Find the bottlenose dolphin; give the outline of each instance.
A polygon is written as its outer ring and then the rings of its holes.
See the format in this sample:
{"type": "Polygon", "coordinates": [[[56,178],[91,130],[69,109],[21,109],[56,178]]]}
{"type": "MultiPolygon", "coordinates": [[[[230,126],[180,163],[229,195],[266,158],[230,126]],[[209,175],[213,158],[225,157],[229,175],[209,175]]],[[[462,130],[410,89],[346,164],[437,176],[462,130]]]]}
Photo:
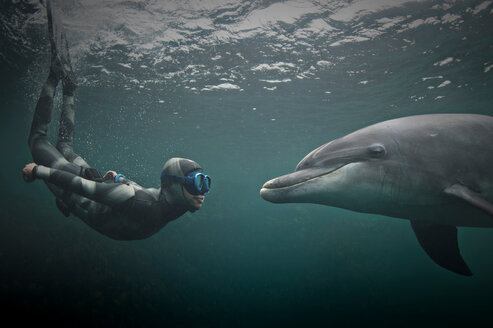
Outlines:
{"type": "Polygon", "coordinates": [[[338,207],[360,212],[377,214],[409,220],[420,244],[429,256],[439,265],[454,272],[468,276],[472,273],[460,254],[457,238],[457,226],[474,227],[493,227],[493,117],[473,114],[431,114],[399,118],[378,123],[359,130],[323,145],[309,153],[297,166],[295,172],[276,178],[265,183],[260,191],[261,198],[274,203],[314,203],[338,207]]]}

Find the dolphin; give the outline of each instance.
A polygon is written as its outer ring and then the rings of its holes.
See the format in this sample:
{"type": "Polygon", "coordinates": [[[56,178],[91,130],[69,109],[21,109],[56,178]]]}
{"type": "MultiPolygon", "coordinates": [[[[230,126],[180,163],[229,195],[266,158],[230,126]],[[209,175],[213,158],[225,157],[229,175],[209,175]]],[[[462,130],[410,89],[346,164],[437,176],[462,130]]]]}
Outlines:
{"type": "Polygon", "coordinates": [[[419,243],[432,260],[441,266],[456,273],[467,276],[473,275],[460,253],[457,238],[457,227],[493,227],[493,117],[474,114],[429,114],[404,117],[381,122],[361,129],[325,144],[306,155],[297,166],[294,173],[281,176],[266,182],[260,191],[261,198],[274,203],[313,203],[337,207],[364,213],[376,214],[409,220],[419,243]]]}

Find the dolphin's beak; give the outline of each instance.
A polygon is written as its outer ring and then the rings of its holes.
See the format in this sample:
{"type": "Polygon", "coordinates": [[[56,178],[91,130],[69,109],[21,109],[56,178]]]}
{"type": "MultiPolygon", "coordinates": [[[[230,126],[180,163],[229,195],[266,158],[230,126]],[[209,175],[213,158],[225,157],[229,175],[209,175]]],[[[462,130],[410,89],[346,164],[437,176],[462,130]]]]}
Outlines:
{"type": "Polygon", "coordinates": [[[314,169],[307,169],[299,171],[278,177],[268,181],[263,185],[263,189],[276,189],[288,187],[298,184],[302,183],[315,177],[328,173],[326,168],[318,168],[314,169]]]}
{"type": "Polygon", "coordinates": [[[265,200],[276,203],[280,203],[291,202],[291,198],[293,191],[298,189],[307,182],[316,178],[330,173],[345,165],[343,164],[329,168],[326,167],[308,168],[293,172],[293,173],[281,176],[268,181],[264,184],[260,192],[261,197],[265,200]]]}
{"type": "Polygon", "coordinates": [[[343,147],[334,141],[319,147],[308,154],[300,161],[293,173],[281,176],[266,182],[260,191],[261,197],[265,200],[276,203],[303,202],[311,191],[306,184],[314,182],[318,178],[333,173],[348,164],[357,161],[363,157],[360,155],[366,151],[367,147],[343,147]]]}

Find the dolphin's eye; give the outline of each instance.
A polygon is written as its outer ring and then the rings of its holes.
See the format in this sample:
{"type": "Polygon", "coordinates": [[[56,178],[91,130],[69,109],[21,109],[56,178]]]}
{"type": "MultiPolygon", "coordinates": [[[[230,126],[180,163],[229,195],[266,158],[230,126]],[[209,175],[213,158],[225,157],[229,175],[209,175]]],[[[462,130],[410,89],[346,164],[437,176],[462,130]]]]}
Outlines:
{"type": "Polygon", "coordinates": [[[379,158],[385,155],[386,151],[384,146],[380,144],[374,144],[370,146],[368,150],[371,157],[375,158],[379,158]]]}

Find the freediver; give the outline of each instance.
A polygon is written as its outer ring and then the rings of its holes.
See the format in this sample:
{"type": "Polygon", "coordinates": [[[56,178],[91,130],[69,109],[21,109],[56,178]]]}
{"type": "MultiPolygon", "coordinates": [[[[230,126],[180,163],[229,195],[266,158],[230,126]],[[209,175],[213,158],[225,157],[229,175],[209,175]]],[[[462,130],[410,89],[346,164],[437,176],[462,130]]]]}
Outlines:
{"type": "Polygon", "coordinates": [[[194,212],[202,207],[205,195],[210,190],[211,178],[204,174],[201,167],[193,160],[182,158],[170,158],[162,168],[160,188],[145,188],[110,169],[103,177],[96,169],[90,167],[85,160],[73,151],[74,123],[74,92],[77,87],[76,78],[72,68],[66,38],[54,23],[50,0],[46,4],[51,51],[51,62],[49,76],[44,84],[35,109],[28,142],[34,162],[26,165],[23,169],[23,177],[26,182],[43,179],[56,198],[56,205],[67,218],[72,213],[94,229],[111,238],[119,240],[127,240],[144,239],[156,233],[169,222],[176,219],[188,211],[194,212]],[[61,79],[63,90],[62,107],[56,148],[48,141],[47,134],[52,112],[56,88],[61,79]]]}

